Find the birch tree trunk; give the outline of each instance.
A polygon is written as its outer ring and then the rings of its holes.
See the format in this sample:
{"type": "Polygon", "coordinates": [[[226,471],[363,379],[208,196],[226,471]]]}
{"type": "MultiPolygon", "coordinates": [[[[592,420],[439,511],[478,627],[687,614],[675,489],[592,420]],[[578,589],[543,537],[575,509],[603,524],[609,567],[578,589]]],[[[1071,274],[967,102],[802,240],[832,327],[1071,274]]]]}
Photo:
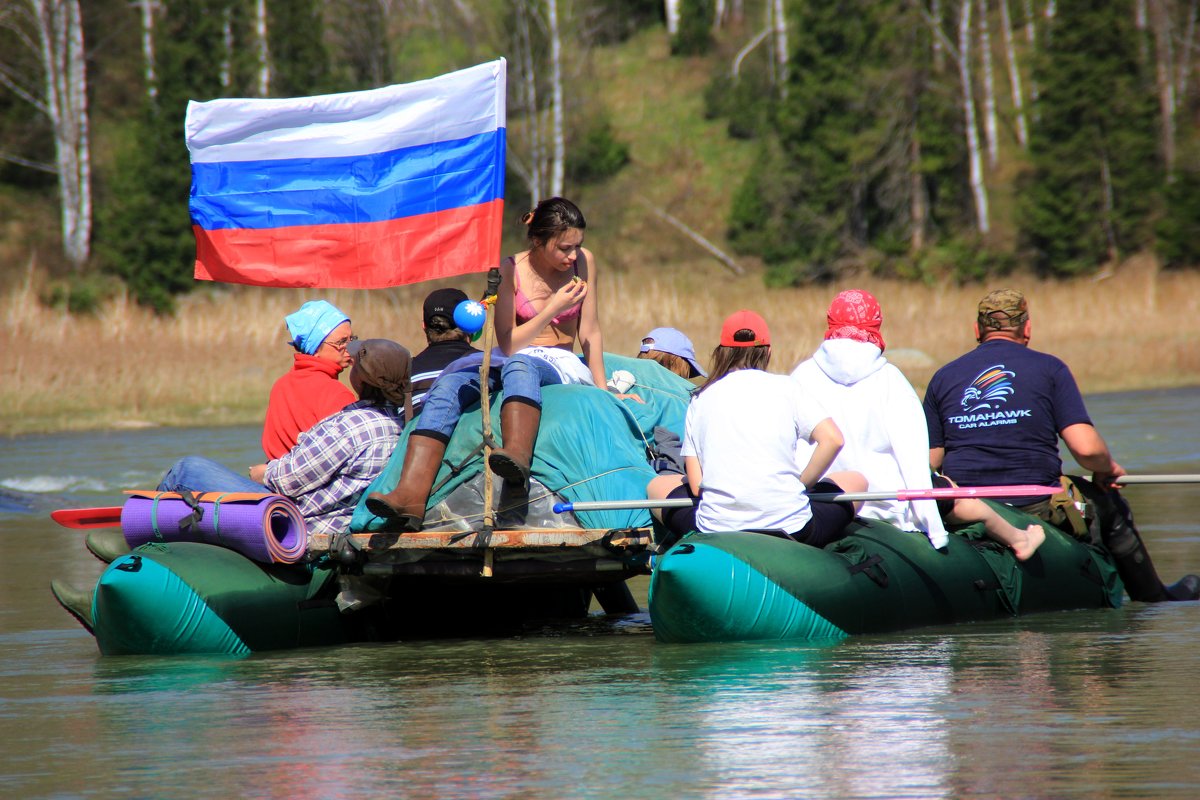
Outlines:
{"type": "Polygon", "coordinates": [[[926,194],[924,177],[918,167],[921,159],[921,149],[919,137],[913,135],[910,147],[910,159],[912,166],[910,173],[910,209],[911,223],[910,252],[917,253],[924,249],[926,240],[927,214],[926,194]]]}
{"type": "Polygon", "coordinates": [[[1104,206],[1101,224],[1105,234],[1108,252],[1108,257],[1111,264],[1116,264],[1119,260],[1119,248],[1114,228],[1113,221],[1115,215],[1114,206],[1112,181],[1108,155],[1103,153],[1101,163],[1101,177],[1103,190],[1104,206]]]}
{"type": "Polygon", "coordinates": [[[158,92],[157,81],[154,34],[155,26],[155,14],[158,8],[158,0],[139,0],[142,29],[142,45],[144,68],[144,78],[147,96],[152,104],[156,102],[158,92]]]}
{"type": "MultiPolygon", "coordinates": [[[[935,70],[939,71],[942,69],[944,61],[944,50],[942,41],[940,37],[935,35],[932,40],[933,62],[935,70]]],[[[940,0],[932,0],[930,10],[930,16],[935,27],[941,25],[942,17],[942,9],[940,0]]]]}
{"type": "Polygon", "coordinates": [[[1197,11],[1197,0],[1191,0],[1188,11],[1186,31],[1184,37],[1181,55],[1177,65],[1176,96],[1186,103],[1190,71],[1192,67],[1192,56],[1196,35],[1197,11]]]}
{"type": "Polygon", "coordinates": [[[789,58],[787,34],[783,0],[772,0],[775,54],[779,92],[782,98],[787,98],[788,64],[789,58]]]}
{"type": "Polygon", "coordinates": [[[1018,142],[1023,149],[1028,149],[1028,131],[1024,105],[1023,91],[1017,54],[1015,48],[1011,19],[1008,4],[1009,0],[999,0],[1001,15],[1002,32],[1005,48],[1018,142]]]}
{"type": "Polygon", "coordinates": [[[75,270],[82,268],[90,254],[91,217],[90,159],[86,67],[81,13],[78,0],[30,0],[37,24],[38,41],[43,69],[44,109],[51,120],[55,142],[56,164],[60,193],[61,217],[64,254],[75,270]]]}
{"type": "Polygon", "coordinates": [[[222,57],[220,62],[219,77],[220,86],[224,89],[229,89],[232,83],[234,44],[232,21],[232,7],[226,6],[222,12],[222,57]]]}
{"type": "Polygon", "coordinates": [[[1175,161],[1176,107],[1173,55],[1173,45],[1171,39],[1171,22],[1165,0],[1151,0],[1150,10],[1155,46],[1156,85],[1160,109],[1160,148],[1168,180],[1173,177],[1175,161]]]}
{"type": "Polygon", "coordinates": [[[968,151],[969,169],[969,181],[975,202],[978,230],[983,234],[990,232],[988,201],[986,186],[984,180],[970,65],[971,19],[973,0],[962,0],[960,9],[958,65],[963,96],[962,101],[968,151]]]}
{"type": "Polygon", "coordinates": [[[720,30],[727,12],[727,5],[726,0],[715,0],[714,13],[712,27],[714,33],[720,30]]]}
{"type": "Polygon", "coordinates": [[[998,130],[993,62],[990,39],[987,0],[979,0],[979,19],[978,24],[981,60],[983,73],[984,111],[984,129],[989,165],[994,169],[998,160],[998,130]]]}
{"type": "Polygon", "coordinates": [[[563,192],[565,165],[565,141],[561,47],[561,36],[559,25],[557,0],[546,0],[548,29],[551,51],[551,74],[552,158],[549,187],[550,196],[561,196],[563,192]]]}
{"type": "Polygon", "coordinates": [[[266,0],[256,0],[255,9],[255,33],[257,49],[258,71],[257,89],[259,97],[267,97],[270,91],[271,75],[270,59],[268,41],[268,28],[266,0]]]}
{"type": "Polygon", "coordinates": [[[544,197],[544,174],[545,156],[543,150],[541,117],[538,105],[538,98],[529,23],[530,11],[527,0],[523,0],[518,5],[517,13],[518,33],[520,45],[520,61],[523,75],[520,85],[529,122],[527,139],[530,147],[529,161],[530,165],[526,179],[528,189],[534,204],[544,197]]]}
{"type": "Polygon", "coordinates": [[[680,19],[680,4],[681,0],[664,0],[664,5],[667,30],[668,35],[672,37],[676,35],[678,31],[680,19]]]}
{"type": "MultiPolygon", "coordinates": [[[[1026,20],[1024,30],[1031,60],[1035,57],[1037,45],[1036,24],[1035,14],[1032,0],[1024,0],[1024,12],[1026,20]]],[[[1030,93],[1031,101],[1036,102],[1039,96],[1038,84],[1035,77],[1031,76],[1030,83],[1030,93]]]]}
{"type": "Polygon", "coordinates": [[[733,60],[731,67],[731,76],[736,79],[740,73],[740,66],[747,55],[756,47],[764,41],[772,32],[769,27],[764,29],[757,34],[744,46],[738,51],[733,60]]]}

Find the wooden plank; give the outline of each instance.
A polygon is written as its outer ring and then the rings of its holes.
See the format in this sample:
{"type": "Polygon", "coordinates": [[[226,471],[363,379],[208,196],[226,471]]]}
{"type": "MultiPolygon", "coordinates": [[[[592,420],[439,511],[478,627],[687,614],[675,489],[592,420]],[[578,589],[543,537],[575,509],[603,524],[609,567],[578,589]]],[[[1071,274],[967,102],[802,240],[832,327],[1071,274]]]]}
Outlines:
{"type": "Polygon", "coordinates": [[[483,575],[484,559],[482,553],[477,555],[450,560],[433,556],[412,562],[368,561],[363,567],[363,574],[434,578],[468,582],[501,582],[546,583],[579,582],[590,584],[618,581],[639,575],[648,575],[650,571],[647,564],[629,563],[617,558],[584,558],[561,562],[522,557],[509,560],[496,559],[492,562],[490,575],[483,575]]]}
{"type": "MultiPolygon", "coordinates": [[[[653,545],[651,529],[646,528],[612,531],[605,529],[548,529],[494,530],[488,536],[483,531],[424,531],[413,533],[358,533],[350,536],[364,553],[373,556],[389,551],[452,550],[468,551],[492,548],[503,551],[514,550],[544,551],[602,546],[606,536],[612,533],[608,541],[611,546],[620,549],[640,549],[653,545]],[[487,536],[487,543],[480,541],[487,536]]],[[[328,552],[330,537],[325,534],[311,534],[309,542],[309,551],[315,553],[328,552]]]]}

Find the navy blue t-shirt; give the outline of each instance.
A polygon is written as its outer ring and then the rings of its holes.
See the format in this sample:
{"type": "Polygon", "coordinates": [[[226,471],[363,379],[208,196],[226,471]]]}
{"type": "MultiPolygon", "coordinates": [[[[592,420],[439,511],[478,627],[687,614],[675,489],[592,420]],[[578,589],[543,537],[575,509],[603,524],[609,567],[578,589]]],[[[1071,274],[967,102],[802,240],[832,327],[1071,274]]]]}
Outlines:
{"type": "MultiPolygon", "coordinates": [[[[1016,484],[1056,485],[1063,470],[1058,448],[1059,432],[1072,424],[1091,423],[1076,383],[1066,364],[1057,358],[1007,340],[992,340],[939,369],[929,384],[923,404],[929,433],[930,448],[945,448],[942,472],[964,487],[1016,484]]],[[[1012,497],[1003,500],[1020,506],[1036,501],[1041,497],[1012,497]]]]}

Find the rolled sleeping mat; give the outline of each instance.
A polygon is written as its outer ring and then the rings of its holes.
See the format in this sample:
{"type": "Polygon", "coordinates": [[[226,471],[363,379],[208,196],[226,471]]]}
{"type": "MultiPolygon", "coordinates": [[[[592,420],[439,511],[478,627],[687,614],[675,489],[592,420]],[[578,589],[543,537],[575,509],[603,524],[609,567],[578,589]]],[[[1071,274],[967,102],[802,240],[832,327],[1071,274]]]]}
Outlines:
{"type": "Polygon", "coordinates": [[[288,498],[274,494],[217,492],[180,494],[171,492],[129,491],[130,496],[121,510],[121,527],[126,541],[131,549],[150,542],[196,542],[226,547],[260,563],[297,563],[307,552],[308,538],[304,518],[295,503],[288,498]]]}

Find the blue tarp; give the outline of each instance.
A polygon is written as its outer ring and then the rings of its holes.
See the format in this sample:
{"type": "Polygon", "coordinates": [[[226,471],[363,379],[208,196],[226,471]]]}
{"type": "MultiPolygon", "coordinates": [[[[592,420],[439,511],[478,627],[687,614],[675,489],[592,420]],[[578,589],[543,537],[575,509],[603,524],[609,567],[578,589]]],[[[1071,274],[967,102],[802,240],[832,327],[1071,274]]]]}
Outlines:
{"type": "MultiPolygon", "coordinates": [[[[646,445],[653,442],[653,427],[662,425],[681,436],[689,397],[695,386],[652,361],[605,354],[607,371],[625,370],[634,374],[638,382],[631,391],[647,401],[619,400],[607,391],[587,386],[551,386],[543,388],[543,412],[532,464],[532,477],[570,501],[645,499],[645,487],[655,474],[648,463],[646,445]]],[[[446,481],[451,469],[444,462],[434,485],[447,481],[429,499],[432,506],[484,469],[481,446],[481,410],[477,403],[463,414],[448,445],[444,461],[460,466],[460,473],[446,481]]],[[[610,511],[576,512],[577,520],[585,527],[602,529],[650,526],[650,513],[643,509],[610,511]]],[[[386,468],[362,496],[374,491],[388,491],[398,483],[409,435],[416,424],[408,424],[386,468]]],[[[369,512],[361,498],[350,525],[353,532],[382,531],[385,521],[369,512]]],[[[499,442],[501,393],[491,399],[493,437],[499,442]]]]}

